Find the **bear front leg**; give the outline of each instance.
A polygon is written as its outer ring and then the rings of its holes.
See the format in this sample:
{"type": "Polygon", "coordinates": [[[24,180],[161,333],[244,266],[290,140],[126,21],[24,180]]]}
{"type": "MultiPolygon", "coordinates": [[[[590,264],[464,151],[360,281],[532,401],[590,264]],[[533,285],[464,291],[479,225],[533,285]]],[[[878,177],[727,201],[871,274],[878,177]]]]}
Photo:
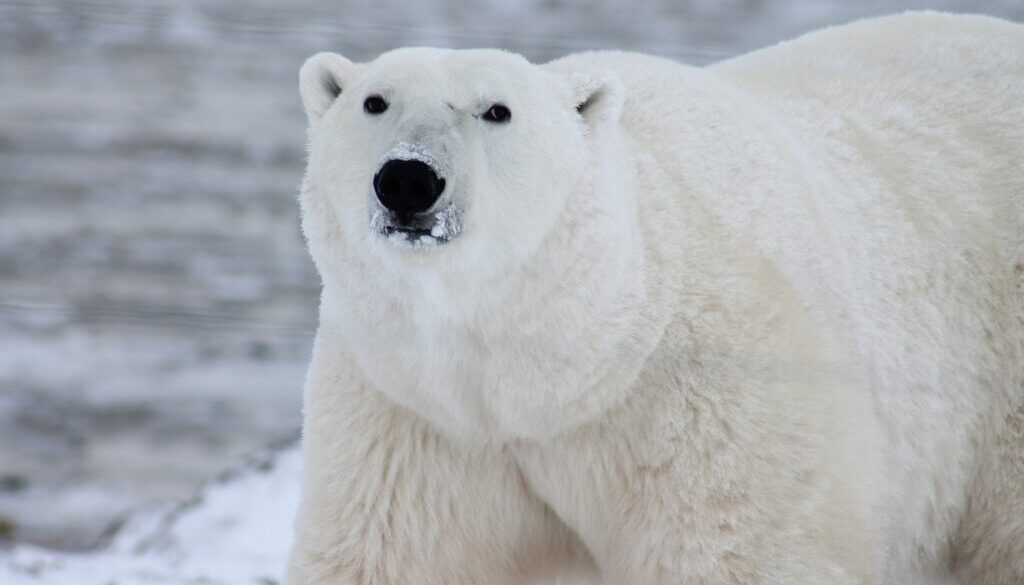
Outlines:
{"type": "Polygon", "coordinates": [[[875,451],[870,440],[845,423],[858,420],[857,408],[850,403],[835,411],[813,400],[829,391],[768,387],[733,389],[708,385],[706,393],[653,389],[637,396],[600,423],[590,425],[563,439],[518,450],[524,473],[534,488],[584,541],[608,583],[637,585],[727,585],[748,584],[797,585],[870,585],[880,573],[871,454],[875,451]]]}
{"type": "Polygon", "coordinates": [[[285,585],[481,585],[520,584],[545,575],[547,568],[569,557],[574,546],[569,532],[546,507],[527,490],[518,470],[500,447],[470,451],[453,444],[412,413],[393,405],[381,394],[365,385],[340,346],[319,332],[306,388],[305,405],[303,493],[285,585]]]}

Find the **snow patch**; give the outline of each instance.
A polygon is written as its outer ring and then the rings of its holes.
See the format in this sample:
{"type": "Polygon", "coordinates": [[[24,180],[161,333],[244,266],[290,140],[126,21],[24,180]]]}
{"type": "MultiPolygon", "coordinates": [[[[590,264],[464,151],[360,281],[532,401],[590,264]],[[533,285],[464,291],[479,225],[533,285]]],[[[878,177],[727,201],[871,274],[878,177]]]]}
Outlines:
{"type": "Polygon", "coordinates": [[[292,522],[298,505],[301,471],[300,450],[294,446],[274,457],[253,462],[240,474],[210,485],[193,500],[172,508],[141,513],[131,519],[106,549],[90,553],[65,553],[24,546],[0,554],[0,583],[7,585],[195,585],[272,585],[280,582],[292,536],[292,522]]]}
{"type": "Polygon", "coordinates": [[[452,239],[461,233],[462,226],[458,212],[453,204],[445,207],[435,212],[434,216],[435,222],[431,229],[431,235],[435,238],[447,241],[452,239]]]}

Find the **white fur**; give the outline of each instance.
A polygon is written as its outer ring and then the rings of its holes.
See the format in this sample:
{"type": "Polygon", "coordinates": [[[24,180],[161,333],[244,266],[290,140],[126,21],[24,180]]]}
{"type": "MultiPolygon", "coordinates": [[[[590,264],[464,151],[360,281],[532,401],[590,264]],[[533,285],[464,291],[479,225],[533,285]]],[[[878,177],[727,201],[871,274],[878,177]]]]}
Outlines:
{"type": "Polygon", "coordinates": [[[538,67],[505,52],[402,49],[360,66],[331,53],[311,57],[299,78],[310,125],[310,162],[301,197],[305,235],[324,282],[320,327],[306,389],[304,492],[287,584],[517,584],[574,570],[620,584],[914,584],[1020,585],[1024,576],[1024,27],[981,17],[915,14],[866,21],[827,30],[701,70],[654,57],[620,53],[581,53],[538,67]],[[448,244],[398,245],[374,233],[373,173],[393,153],[430,162],[448,181],[439,205],[460,227],[448,244]],[[385,96],[390,108],[378,117],[364,113],[361,102],[371,93],[385,96]],[[512,111],[509,124],[493,124],[479,117],[494,102],[512,111]]]}

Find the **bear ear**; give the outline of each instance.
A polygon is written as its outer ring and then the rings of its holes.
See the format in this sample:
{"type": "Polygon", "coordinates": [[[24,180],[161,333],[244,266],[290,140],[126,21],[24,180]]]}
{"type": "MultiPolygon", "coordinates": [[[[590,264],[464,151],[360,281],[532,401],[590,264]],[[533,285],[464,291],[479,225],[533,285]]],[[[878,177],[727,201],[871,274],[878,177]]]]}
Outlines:
{"type": "Polygon", "coordinates": [[[351,83],[356,67],[352,62],[338,54],[327,52],[323,52],[312,56],[302,66],[299,75],[300,94],[310,125],[317,123],[322,118],[326,111],[347,85],[351,83]]]}
{"type": "Polygon", "coordinates": [[[589,126],[596,127],[616,124],[621,114],[624,98],[624,92],[621,81],[615,73],[600,71],[581,73],[572,73],[569,78],[573,106],[589,126]]]}

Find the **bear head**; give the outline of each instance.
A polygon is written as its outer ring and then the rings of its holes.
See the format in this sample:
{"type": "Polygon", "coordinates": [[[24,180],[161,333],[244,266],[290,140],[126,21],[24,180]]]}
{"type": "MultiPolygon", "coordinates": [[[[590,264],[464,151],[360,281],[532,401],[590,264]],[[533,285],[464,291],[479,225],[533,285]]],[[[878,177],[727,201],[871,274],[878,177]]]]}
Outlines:
{"type": "Polygon", "coordinates": [[[630,224],[633,203],[624,188],[614,145],[624,98],[621,84],[615,74],[548,69],[505,51],[410,48],[388,52],[370,63],[356,64],[335,53],[313,55],[300,70],[300,92],[308,120],[308,166],[301,197],[304,233],[324,283],[320,326],[337,326],[369,380],[404,405],[449,428],[503,428],[507,435],[526,436],[555,427],[520,407],[524,393],[550,394],[544,386],[568,387],[587,377],[616,349],[616,336],[595,337],[595,319],[618,319],[624,288],[640,286],[635,274],[636,233],[623,227],[630,224]]]}

